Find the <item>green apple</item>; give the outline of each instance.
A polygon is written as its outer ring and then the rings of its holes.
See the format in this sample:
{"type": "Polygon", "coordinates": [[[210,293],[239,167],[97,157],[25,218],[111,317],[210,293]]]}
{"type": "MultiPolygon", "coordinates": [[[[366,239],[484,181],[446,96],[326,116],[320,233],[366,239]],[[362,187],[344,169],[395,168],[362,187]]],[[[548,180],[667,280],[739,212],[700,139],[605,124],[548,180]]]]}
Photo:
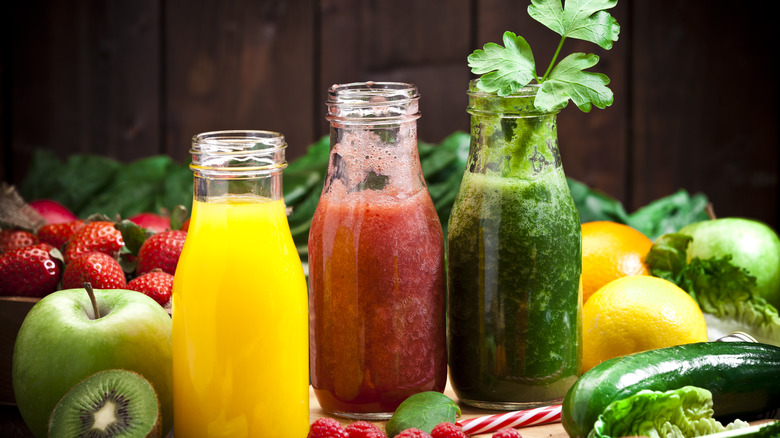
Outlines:
{"type": "Polygon", "coordinates": [[[22,417],[36,437],[45,437],[50,414],[57,403],[71,388],[88,376],[107,369],[125,369],[137,372],[150,381],[159,395],[163,417],[163,436],[167,435],[173,425],[172,382],[172,321],[166,311],[152,299],[142,293],[128,290],[94,290],[95,305],[99,312],[97,318],[89,293],[84,289],[70,289],[55,292],[45,297],[32,308],[22,323],[14,346],[12,376],[15,397],[22,417]]]}
{"type": "Polygon", "coordinates": [[[694,237],[688,249],[688,260],[697,257],[703,259],[731,255],[733,264],[743,268],[756,277],[757,285],[756,293],[764,298],[776,308],[780,309],[780,239],[774,230],[762,222],[753,219],[731,217],[697,222],[681,228],[678,232],[694,237]]]}

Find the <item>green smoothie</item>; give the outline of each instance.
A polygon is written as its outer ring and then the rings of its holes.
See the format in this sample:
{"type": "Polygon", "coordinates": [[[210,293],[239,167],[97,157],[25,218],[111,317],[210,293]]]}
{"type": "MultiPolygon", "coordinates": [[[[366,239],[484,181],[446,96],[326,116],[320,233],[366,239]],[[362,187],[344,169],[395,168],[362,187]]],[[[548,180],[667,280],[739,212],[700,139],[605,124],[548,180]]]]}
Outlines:
{"type": "Polygon", "coordinates": [[[579,375],[581,364],[581,295],[579,291],[581,268],[581,238],[579,218],[565,179],[558,152],[555,115],[494,114],[474,111],[476,99],[472,99],[472,142],[468,166],[450,218],[447,249],[449,294],[448,305],[449,366],[452,386],[461,401],[479,407],[497,409],[516,409],[547,404],[560,400],[579,375]]]}

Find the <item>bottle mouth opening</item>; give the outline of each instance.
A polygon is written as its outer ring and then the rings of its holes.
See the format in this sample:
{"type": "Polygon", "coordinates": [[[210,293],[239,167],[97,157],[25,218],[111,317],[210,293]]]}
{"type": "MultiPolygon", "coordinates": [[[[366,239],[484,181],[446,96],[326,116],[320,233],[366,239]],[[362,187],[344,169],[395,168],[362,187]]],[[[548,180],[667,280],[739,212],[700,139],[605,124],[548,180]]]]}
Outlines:
{"type": "Polygon", "coordinates": [[[286,142],[284,136],[278,132],[257,130],[231,130],[229,131],[214,131],[202,133],[193,136],[190,152],[192,159],[190,167],[197,175],[203,175],[211,177],[245,177],[260,176],[281,171],[288,165],[285,159],[286,142]]]}
{"type": "Polygon", "coordinates": [[[326,120],[346,123],[355,122],[377,124],[390,124],[415,120],[420,117],[419,106],[420,95],[416,86],[408,83],[394,82],[374,82],[368,81],[332,85],[328,91],[327,111],[326,120]]]}

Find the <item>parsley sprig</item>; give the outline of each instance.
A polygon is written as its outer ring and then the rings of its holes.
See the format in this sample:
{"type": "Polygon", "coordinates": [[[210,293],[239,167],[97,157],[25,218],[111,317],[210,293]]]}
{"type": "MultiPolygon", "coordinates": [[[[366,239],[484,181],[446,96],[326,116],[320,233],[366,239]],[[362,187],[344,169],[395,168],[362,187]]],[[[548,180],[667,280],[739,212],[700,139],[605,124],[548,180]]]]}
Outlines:
{"type": "Polygon", "coordinates": [[[590,112],[592,104],[601,109],[612,104],[614,99],[612,91],[608,88],[609,78],[604,74],[585,71],[597,64],[599,57],[594,54],[574,53],[567,56],[555,65],[566,37],[592,42],[607,50],[611,49],[613,42],[617,41],[620,28],[616,20],[605,10],[616,6],[618,0],[567,0],[564,7],[561,0],[532,0],[527,10],[530,16],[561,36],[560,42],[549,66],[542,77],[536,74],[536,66],[531,48],[525,39],[509,31],[503,34],[503,46],[495,43],[488,43],[468,56],[468,63],[474,74],[481,75],[478,87],[483,91],[496,93],[501,96],[508,96],[534,81],[541,85],[534,102],[538,109],[546,111],[556,111],[565,107],[570,99],[584,112],[590,112]]]}

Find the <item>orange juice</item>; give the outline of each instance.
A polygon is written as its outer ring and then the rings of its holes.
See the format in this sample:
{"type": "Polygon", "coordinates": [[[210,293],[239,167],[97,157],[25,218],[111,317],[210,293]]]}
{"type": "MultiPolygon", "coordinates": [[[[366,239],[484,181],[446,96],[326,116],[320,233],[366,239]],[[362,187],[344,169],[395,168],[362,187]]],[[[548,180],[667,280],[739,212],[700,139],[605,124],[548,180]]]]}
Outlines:
{"type": "Polygon", "coordinates": [[[173,294],[174,433],[177,438],[198,437],[306,437],[309,426],[307,287],[301,263],[289,230],[283,201],[242,195],[211,198],[208,202],[194,201],[188,236],[176,271],[173,294]]]}

